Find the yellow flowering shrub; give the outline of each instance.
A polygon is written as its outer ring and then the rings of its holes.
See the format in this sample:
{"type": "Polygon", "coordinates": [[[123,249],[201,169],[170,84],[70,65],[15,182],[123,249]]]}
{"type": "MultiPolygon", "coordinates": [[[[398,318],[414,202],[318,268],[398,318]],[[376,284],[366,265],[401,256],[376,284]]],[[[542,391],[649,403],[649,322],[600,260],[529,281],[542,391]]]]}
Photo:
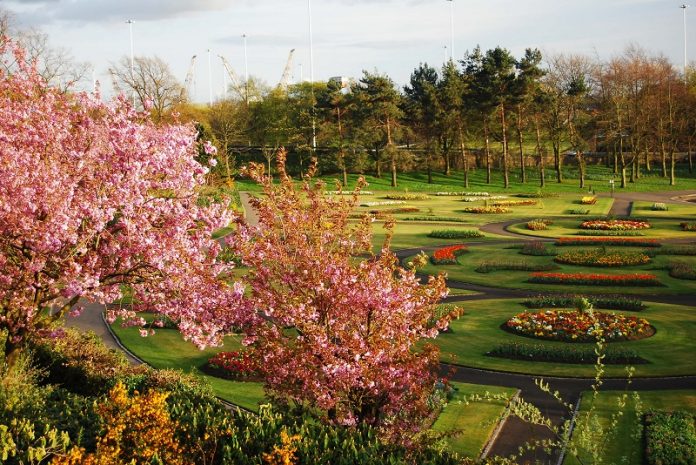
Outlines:
{"type": "Polygon", "coordinates": [[[286,430],[281,430],[281,446],[275,445],[272,452],[263,454],[263,461],[269,465],[294,465],[296,460],[295,453],[298,449],[294,444],[301,439],[299,435],[289,436],[286,430]]]}

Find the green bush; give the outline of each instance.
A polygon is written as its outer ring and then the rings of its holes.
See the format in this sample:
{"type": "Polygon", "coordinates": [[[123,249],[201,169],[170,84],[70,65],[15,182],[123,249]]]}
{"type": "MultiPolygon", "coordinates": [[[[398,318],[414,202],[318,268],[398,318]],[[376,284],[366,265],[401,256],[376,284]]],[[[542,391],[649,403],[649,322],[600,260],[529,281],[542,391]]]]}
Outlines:
{"type": "Polygon", "coordinates": [[[524,244],[522,248],[519,253],[524,255],[541,256],[555,256],[557,253],[555,249],[547,244],[543,242],[539,241],[532,241],[524,244]]]}
{"type": "Polygon", "coordinates": [[[645,425],[645,440],[646,446],[645,455],[646,463],[650,465],[696,465],[696,430],[695,426],[696,417],[689,413],[681,411],[673,412],[647,412],[644,419],[645,425]]]}
{"type": "Polygon", "coordinates": [[[466,218],[458,217],[436,216],[417,216],[413,217],[407,217],[400,219],[403,221],[422,221],[443,222],[467,222],[466,218]]]}
{"type": "Polygon", "coordinates": [[[503,270],[514,271],[549,271],[559,269],[559,267],[553,263],[545,264],[537,264],[526,262],[502,261],[485,261],[480,263],[476,268],[475,271],[481,273],[486,273],[503,270]]]}
{"type": "Polygon", "coordinates": [[[456,239],[475,238],[480,238],[486,236],[478,230],[456,230],[448,229],[446,230],[434,230],[429,233],[428,237],[434,238],[447,239],[456,239]]]}
{"type": "Polygon", "coordinates": [[[648,255],[652,256],[661,255],[673,255],[692,256],[696,256],[696,246],[690,245],[665,245],[660,248],[648,251],[648,255]]]}
{"type": "MultiPolygon", "coordinates": [[[[594,347],[567,347],[551,346],[540,344],[506,343],[497,346],[487,353],[488,356],[508,359],[558,363],[579,364],[594,364],[598,360],[594,347]]],[[[610,348],[605,351],[603,363],[619,365],[632,364],[644,364],[648,362],[631,350],[610,348]]]]}
{"type": "Polygon", "coordinates": [[[553,294],[551,295],[543,295],[527,298],[521,302],[525,307],[534,309],[553,308],[577,308],[580,299],[585,298],[596,308],[601,309],[616,310],[639,311],[644,310],[646,307],[641,300],[629,297],[621,296],[586,296],[574,294],[553,294]]]}
{"type": "Polygon", "coordinates": [[[570,214],[575,215],[586,215],[590,213],[590,210],[588,209],[576,208],[574,209],[570,209],[569,212],[570,214]]]}

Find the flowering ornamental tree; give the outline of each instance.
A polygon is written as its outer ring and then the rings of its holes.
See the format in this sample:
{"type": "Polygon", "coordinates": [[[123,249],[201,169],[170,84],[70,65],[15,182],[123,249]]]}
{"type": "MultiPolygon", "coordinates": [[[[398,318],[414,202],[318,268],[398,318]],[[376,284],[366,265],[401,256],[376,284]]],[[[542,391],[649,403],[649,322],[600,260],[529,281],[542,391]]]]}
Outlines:
{"type": "MultiPolygon", "coordinates": [[[[178,321],[185,336],[200,345],[216,343],[229,329],[218,322],[236,322],[235,315],[244,308],[241,302],[243,290],[240,285],[229,285],[223,280],[232,266],[217,259],[221,247],[210,235],[234,219],[222,205],[199,206],[197,190],[207,169],[195,161],[195,131],[187,126],[155,126],[142,114],[135,113],[123,99],[107,105],[87,94],[64,94],[50,89],[32,66],[23,65],[23,51],[8,40],[0,39],[0,57],[15,57],[19,67],[10,75],[0,70],[0,279],[0,338],[7,335],[4,350],[10,363],[29,335],[69,312],[78,313],[80,299],[108,304],[121,296],[122,285],[131,286],[135,300],[151,310],[168,314],[178,321]]],[[[109,318],[125,316],[137,324],[142,322],[129,307],[109,313],[109,318]]]]}
{"type": "Polygon", "coordinates": [[[250,270],[245,279],[250,291],[249,298],[262,322],[246,329],[245,344],[256,346],[268,390],[279,398],[323,409],[330,420],[342,424],[364,423],[382,427],[387,431],[419,430],[429,409],[428,400],[437,379],[438,351],[430,345],[418,352],[414,345],[423,338],[433,338],[447,325],[451,315],[436,316],[436,304],[447,292],[443,276],[433,277],[423,286],[412,269],[401,268],[386,244],[378,257],[371,255],[371,218],[366,217],[356,223],[350,221],[350,212],[356,204],[359,187],[351,198],[325,195],[321,182],[310,186],[310,176],[298,189],[284,171],[284,154],[279,155],[280,185],[263,175],[263,167],[255,164],[249,168],[250,175],[262,184],[265,196],[252,201],[260,216],[256,227],[241,223],[230,245],[250,270]]]}

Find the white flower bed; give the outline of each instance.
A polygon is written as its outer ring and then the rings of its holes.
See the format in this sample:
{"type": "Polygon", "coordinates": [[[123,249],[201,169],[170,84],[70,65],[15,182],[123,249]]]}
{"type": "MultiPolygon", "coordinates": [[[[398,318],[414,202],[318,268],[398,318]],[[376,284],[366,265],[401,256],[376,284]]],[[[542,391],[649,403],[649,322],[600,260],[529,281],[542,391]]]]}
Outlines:
{"type": "Polygon", "coordinates": [[[398,205],[402,205],[407,203],[404,201],[375,201],[373,202],[365,202],[360,204],[361,207],[370,207],[381,206],[398,205]]]}

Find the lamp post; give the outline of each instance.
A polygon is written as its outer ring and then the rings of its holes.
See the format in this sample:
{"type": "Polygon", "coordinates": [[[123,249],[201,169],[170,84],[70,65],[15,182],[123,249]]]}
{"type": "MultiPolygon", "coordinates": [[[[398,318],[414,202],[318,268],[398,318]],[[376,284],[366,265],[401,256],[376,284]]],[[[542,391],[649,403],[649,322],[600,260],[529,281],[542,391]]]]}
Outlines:
{"type": "Polygon", "coordinates": [[[130,47],[130,68],[131,80],[133,84],[132,94],[132,98],[133,106],[135,106],[136,100],[135,88],[134,67],[134,51],[133,30],[133,26],[134,22],[131,18],[125,22],[129,25],[130,47]]]}
{"type": "Polygon", "coordinates": [[[684,79],[688,78],[687,77],[687,68],[688,64],[687,57],[687,31],[686,12],[687,8],[691,5],[683,4],[679,6],[683,11],[683,24],[684,42],[683,46],[684,60],[684,79]]]}
{"type": "Polygon", "coordinates": [[[448,54],[447,45],[446,45],[442,48],[444,48],[444,63],[447,63],[448,59],[448,54]]]}
{"type": "Polygon", "coordinates": [[[450,3],[450,57],[453,61],[454,59],[454,0],[445,0],[450,3]]]}
{"type": "Polygon", "coordinates": [[[245,96],[246,104],[249,105],[249,88],[248,83],[249,79],[248,66],[247,41],[247,34],[242,34],[244,49],[245,76],[245,96]]]}

